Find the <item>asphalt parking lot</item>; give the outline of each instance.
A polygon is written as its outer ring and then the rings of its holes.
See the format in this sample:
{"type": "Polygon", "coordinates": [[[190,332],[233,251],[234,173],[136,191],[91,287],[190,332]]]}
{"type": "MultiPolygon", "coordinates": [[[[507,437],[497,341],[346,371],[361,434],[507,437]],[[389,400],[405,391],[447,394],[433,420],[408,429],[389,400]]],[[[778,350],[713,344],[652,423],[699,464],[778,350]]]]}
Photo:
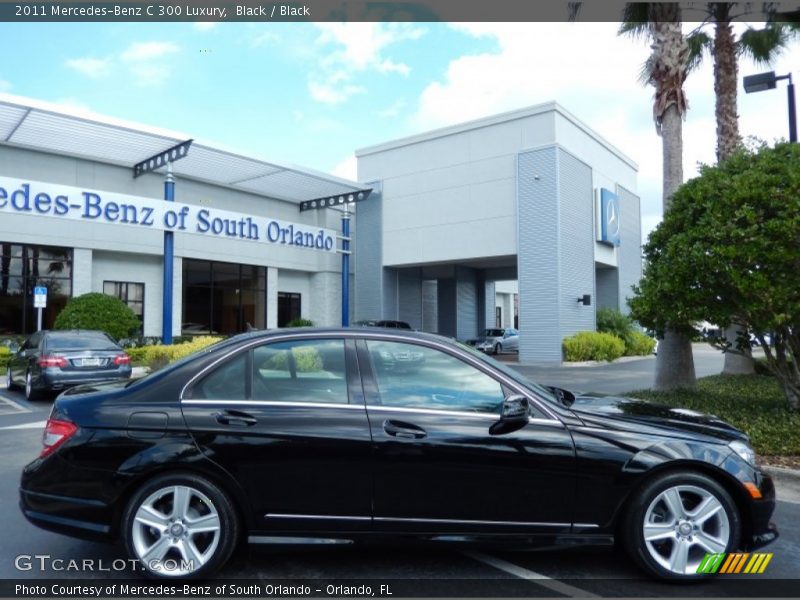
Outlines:
{"type": "MultiPolygon", "coordinates": [[[[765,574],[744,583],[755,586],[751,594],[741,580],[716,580],[699,586],[676,586],[645,580],[622,552],[612,550],[547,550],[532,552],[508,552],[485,548],[368,546],[300,548],[279,546],[242,548],[219,575],[218,580],[256,580],[260,581],[299,580],[329,581],[342,579],[394,586],[393,596],[414,595],[421,590],[432,596],[544,596],[577,597],[593,594],[600,596],[758,596],[765,579],[782,580],[796,579],[800,570],[800,495],[778,485],[778,506],[774,518],[782,534],[779,540],[768,548],[775,555],[765,574]]],[[[87,559],[111,561],[125,556],[119,547],[86,542],[46,532],[27,523],[17,508],[17,487],[21,468],[39,453],[41,429],[50,407],[49,400],[26,404],[20,393],[1,390],[0,395],[0,457],[0,537],[0,579],[83,578],[86,573],[18,568],[20,555],[47,555],[54,559],[87,559]]],[[[613,392],[648,386],[654,360],[649,358],[616,365],[551,369],[520,366],[516,368],[540,381],[585,390],[613,392]]],[[[721,368],[721,356],[700,354],[698,375],[721,368]]],[[[130,577],[130,572],[103,571],[91,575],[100,579],[130,577]]]]}

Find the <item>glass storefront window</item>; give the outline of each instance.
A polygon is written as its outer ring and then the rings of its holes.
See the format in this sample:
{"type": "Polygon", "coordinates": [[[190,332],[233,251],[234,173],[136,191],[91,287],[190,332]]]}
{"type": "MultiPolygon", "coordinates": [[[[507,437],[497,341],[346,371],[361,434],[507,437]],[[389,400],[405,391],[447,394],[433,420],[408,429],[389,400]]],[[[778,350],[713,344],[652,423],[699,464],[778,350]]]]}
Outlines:
{"type": "Polygon", "coordinates": [[[52,328],[55,318],[71,296],[72,274],[72,250],[68,248],[33,245],[23,245],[0,242],[0,334],[28,334],[35,331],[37,323],[37,311],[33,306],[33,289],[37,286],[48,287],[48,297],[47,306],[43,311],[43,329],[52,328]]]}
{"type": "Polygon", "coordinates": [[[256,328],[264,328],[266,319],[266,271],[265,267],[189,259],[183,259],[183,313],[182,334],[187,335],[218,334],[232,334],[245,331],[248,324],[256,328]]]}

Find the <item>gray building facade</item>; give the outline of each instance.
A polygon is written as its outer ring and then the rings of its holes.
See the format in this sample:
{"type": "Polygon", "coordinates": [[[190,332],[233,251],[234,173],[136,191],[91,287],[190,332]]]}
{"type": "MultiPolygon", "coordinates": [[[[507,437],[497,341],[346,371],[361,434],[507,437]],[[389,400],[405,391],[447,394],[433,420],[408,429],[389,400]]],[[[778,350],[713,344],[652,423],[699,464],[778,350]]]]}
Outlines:
{"type": "Polygon", "coordinates": [[[376,190],[369,201],[359,205],[355,243],[355,318],[405,320],[415,328],[431,330],[463,340],[476,336],[483,328],[496,326],[495,282],[517,280],[521,361],[558,364],[562,357],[562,339],[581,330],[594,330],[597,307],[613,307],[627,312],[627,299],[641,275],[641,229],[639,199],[636,193],[636,164],[558,104],[548,103],[358,150],[358,179],[376,190]]]}

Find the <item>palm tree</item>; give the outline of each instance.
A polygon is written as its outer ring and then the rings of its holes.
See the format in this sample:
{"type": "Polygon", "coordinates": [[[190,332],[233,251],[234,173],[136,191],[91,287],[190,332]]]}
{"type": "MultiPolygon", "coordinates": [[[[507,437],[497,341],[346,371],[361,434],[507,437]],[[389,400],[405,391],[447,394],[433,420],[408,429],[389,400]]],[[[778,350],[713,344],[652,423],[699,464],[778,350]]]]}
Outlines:
{"type": "MultiPolygon", "coordinates": [[[[688,107],[683,85],[690,70],[697,62],[697,41],[683,36],[680,5],[676,3],[627,3],[624,10],[623,22],[618,33],[636,36],[646,35],[651,41],[652,52],[644,66],[641,78],[655,88],[653,114],[657,132],[662,137],[663,169],[662,203],[664,212],[668,211],[672,195],[683,182],[682,154],[683,150],[682,128],[684,115],[688,107]]],[[[691,342],[685,334],[668,326],[660,343],[656,363],[654,388],[660,390],[693,387],[696,381],[691,342]]]]}
{"type": "MultiPolygon", "coordinates": [[[[738,88],[738,57],[743,56],[751,58],[758,64],[768,64],[785,49],[794,32],[793,28],[775,21],[774,5],[768,4],[766,8],[767,23],[761,28],[747,27],[737,40],[733,30],[733,22],[748,17],[748,6],[737,3],[716,2],[706,4],[706,21],[692,35],[699,51],[708,50],[713,58],[716,130],[717,136],[716,158],[720,163],[732,155],[740,147],[737,106],[738,88]],[[701,31],[707,21],[714,24],[714,40],[701,31]]],[[[749,344],[738,344],[739,339],[744,339],[745,333],[738,327],[732,326],[725,331],[726,340],[739,352],[725,352],[724,374],[753,374],[754,367],[749,344]]]]}

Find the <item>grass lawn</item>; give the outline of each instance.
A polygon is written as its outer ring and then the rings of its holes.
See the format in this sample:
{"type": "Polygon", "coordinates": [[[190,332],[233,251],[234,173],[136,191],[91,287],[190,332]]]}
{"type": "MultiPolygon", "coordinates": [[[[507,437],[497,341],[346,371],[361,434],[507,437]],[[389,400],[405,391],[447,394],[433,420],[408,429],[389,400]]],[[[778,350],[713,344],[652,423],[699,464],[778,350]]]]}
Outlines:
{"type": "Polygon", "coordinates": [[[683,390],[668,392],[657,392],[650,390],[633,391],[626,395],[672,406],[687,408],[715,415],[744,431],[750,436],[754,450],[770,464],[784,464],[788,466],[800,464],[800,413],[790,410],[777,380],[771,376],[761,375],[727,376],[718,375],[698,379],[696,390],[683,390]]]}

